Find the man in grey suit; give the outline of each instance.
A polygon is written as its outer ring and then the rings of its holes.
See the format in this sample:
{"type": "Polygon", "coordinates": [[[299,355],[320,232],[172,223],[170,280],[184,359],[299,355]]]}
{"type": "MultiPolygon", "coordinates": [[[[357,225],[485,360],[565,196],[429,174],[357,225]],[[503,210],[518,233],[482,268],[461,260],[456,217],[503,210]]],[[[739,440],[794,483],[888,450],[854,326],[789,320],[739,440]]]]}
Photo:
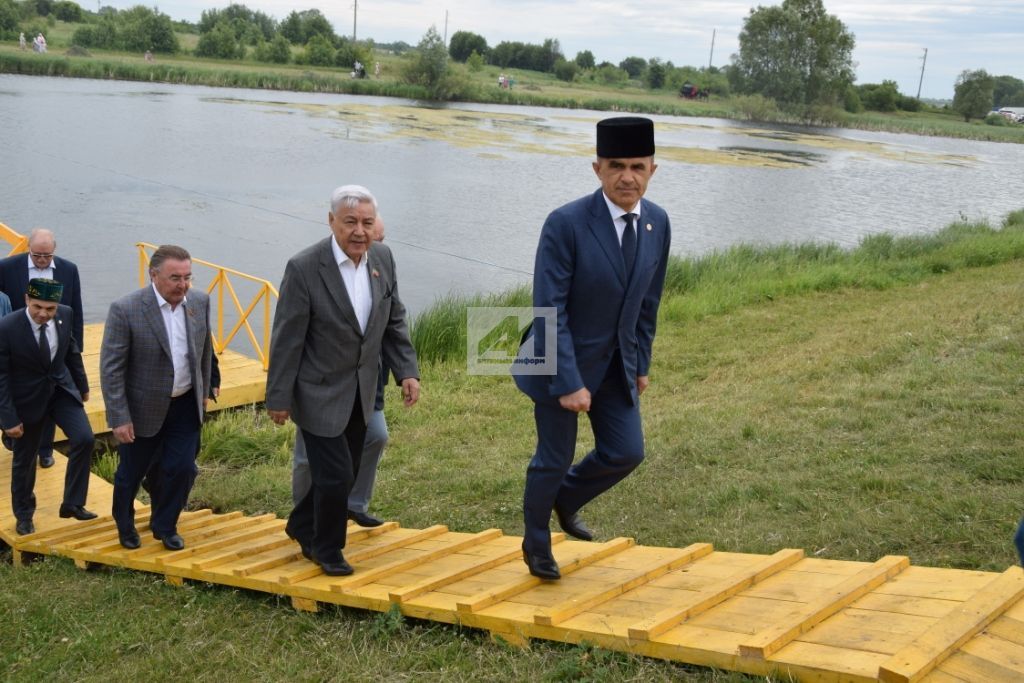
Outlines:
{"type": "Polygon", "coordinates": [[[400,381],[405,404],[411,407],[419,397],[418,367],[405,320],[405,309],[399,297],[394,259],[388,247],[372,241],[378,202],[364,186],[347,185],[333,191],[328,221],[332,235],[294,255],[286,265],[274,321],[266,395],[268,414],[279,426],[291,418],[302,432],[313,485],[291,513],[285,531],[300,544],[303,554],[331,576],[348,575],[354,571],[341,554],[346,542],[347,502],[360,462],[368,418],[372,414],[381,356],[400,381]]]}
{"type": "Polygon", "coordinates": [[[170,551],[184,549],[184,541],[176,529],[179,516],[186,503],[195,466],[196,451],[210,383],[212,344],[209,321],[209,299],[204,292],[189,289],[192,278],[190,254],[179,246],[163,245],[154,252],[149,265],[151,284],[115,301],[110,307],[102,342],[100,366],[107,421],[119,443],[119,461],[114,480],[113,510],[121,544],[130,550],[142,545],[134,521],[134,498],[154,458],[158,458],[159,495],[153,497],[150,530],[170,551]]]}

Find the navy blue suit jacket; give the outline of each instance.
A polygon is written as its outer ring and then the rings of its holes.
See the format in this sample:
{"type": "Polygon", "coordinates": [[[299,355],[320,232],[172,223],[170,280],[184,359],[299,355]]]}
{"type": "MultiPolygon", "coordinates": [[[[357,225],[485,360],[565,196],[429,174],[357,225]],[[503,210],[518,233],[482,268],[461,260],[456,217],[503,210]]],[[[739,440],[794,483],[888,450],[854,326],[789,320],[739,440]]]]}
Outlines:
{"type": "Polygon", "coordinates": [[[55,390],[60,386],[81,403],[83,394],[90,391],[80,352],[72,335],[74,313],[69,307],[59,304],[57,314],[52,323],[56,324],[58,345],[51,364],[44,364],[37,339],[25,311],[17,311],[0,319],[0,428],[9,429],[21,424],[35,424],[41,420],[55,390]]]}
{"type": "MultiPolygon", "coordinates": [[[[84,319],[82,305],[81,290],[78,267],[72,262],[54,255],[52,263],[54,271],[54,279],[63,284],[64,288],[60,303],[70,307],[74,313],[73,332],[80,351],[84,346],[84,319]]],[[[28,255],[23,253],[0,259],[0,290],[8,295],[13,310],[17,311],[25,307],[25,296],[28,285],[28,255]]]]}
{"type": "MultiPolygon", "coordinates": [[[[621,350],[622,362],[633,402],[637,400],[636,377],[649,374],[652,347],[670,247],[670,222],[665,211],[647,199],[642,200],[637,228],[637,255],[631,277],[627,283],[621,248],[601,189],[592,194],[560,207],[549,215],[543,227],[536,256],[533,284],[533,307],[553,307],[557,312],[557,372],[553,375],[514,375],[517,386],[535,401],[557,404],[558,398],[585,387],[593,393],[601,384],[616,350],[621,350]]],[[[539,355],[544,353],[552,340],[537,339],[535,348],[527,341],[519,355],[527,348],[539,355]]]]}

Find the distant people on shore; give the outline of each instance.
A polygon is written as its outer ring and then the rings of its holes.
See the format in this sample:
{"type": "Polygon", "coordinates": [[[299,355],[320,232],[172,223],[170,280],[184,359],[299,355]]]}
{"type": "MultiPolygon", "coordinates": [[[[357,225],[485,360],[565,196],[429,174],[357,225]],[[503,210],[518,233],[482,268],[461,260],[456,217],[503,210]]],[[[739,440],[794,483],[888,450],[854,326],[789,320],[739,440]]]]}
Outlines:
{"type": "Polygon", "coordinates": [[[23,51],[27,50],[27,43],[24,32],[21,32],[19,36],[19,50],[23,51]]]}
{"type": "Polygon", "coordinates": [[[154,60],[151,50],[147,50],[144,54],[144,58],[147,63],[152,63],[154,60]]]}
{"type": "Polygon", "coordinates": [[[42,33],[40,32],[33,41],[33,48],[35,52],[40,53],[47,53],[47,47],[46,40],[42,33]]]}
{"type": "Polygon", "coordinates": [[[374,67],[374,72],[375,78],[380,78],[381,70],[381,66],[379,61],[376,61],[374,67]]]}

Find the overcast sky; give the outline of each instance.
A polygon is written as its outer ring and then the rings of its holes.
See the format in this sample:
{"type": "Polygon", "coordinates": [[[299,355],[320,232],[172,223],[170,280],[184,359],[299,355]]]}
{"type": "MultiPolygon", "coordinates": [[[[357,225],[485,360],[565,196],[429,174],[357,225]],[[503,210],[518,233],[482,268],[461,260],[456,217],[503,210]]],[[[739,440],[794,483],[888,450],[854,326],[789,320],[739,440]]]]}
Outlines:
{"type": "MultiPolygon", "coordinates": [[[[545,38],[557,38],[566,57],[572,59],[578,51],[589,49],[599,61],[618,63],[627,56],[657,57],[678,65],[707,66],[711,53],[713,32],[717,31],[712,64],[724,67],[738,48],[738,35],[747,14],[758,3],[729,0],[699,1],[671,0],[358,0],[357,37],[383,42],[403,41],[415,45],[432,24],[443,34],[447,15],[447,36],[461,29],[478,33],[492,46],[507,40],[541,44],[545,38]]],[[[923,0],[825,0],[826,11],[837,16],[856,36],[855,60],[858,84],[895,80],[903,94],[917,95],[925,47],[928,51],[921,96],[927,98],[952,98],[954,82],[962,70],[983,68],[991,74],[1024,78],[1024,0],[1005,0],[930,2],[923,0]]],[[[308,5],[290,0],[246,0],[243,4],[282,20],[292,9],[319,8],[341,34],[352,35],[355,2],[312,0],[308,5]]],[[[175,19],[196,21],[204,9],[226,7],[230,0],[164,0],[157,8],[175,19]]],[[[124,8],[139,3],[131,0],[108,0],[102,3],[124,8]]],[[[765,0],[762,5],[782,4],[765,0]]]]}

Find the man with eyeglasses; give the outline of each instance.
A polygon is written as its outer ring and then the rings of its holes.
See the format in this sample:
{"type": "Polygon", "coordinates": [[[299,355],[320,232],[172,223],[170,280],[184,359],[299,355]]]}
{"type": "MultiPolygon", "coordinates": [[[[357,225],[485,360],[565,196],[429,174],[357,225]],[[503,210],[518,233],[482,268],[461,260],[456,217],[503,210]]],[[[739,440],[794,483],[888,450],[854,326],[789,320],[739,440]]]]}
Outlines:
{"type": "MultiPolygon", "coordinates": [[[[57,243],[54,233],[50,230],[36,227],[30,232],[28,244],[29,253],[10,256],[0,261],[0,290],[7,295],[14,311],[24,308],[29,281],[36,278],[55,280],[63,285],[63,292],[59,303],[71,307],[73,312],[72,335],[78,348],[84,351],[84,323],[81,290],[78,268],[73,262],[55,255],[57,243]]],[[[51,419],[43,425],[38,455],[40,467],[48,468],[54,464],[52,445],[56,428],[51,419]]]]}
{"type": "Polygon", "coordinates": [[[115,301],[110,307],[101,348],[100,368],[107,421],[118,443],[119,464],[115,473],[112,513],[118,528],[119,541],[127,550],[141,547],[141,540],[135,525],[134,502],[142,480],[156,459],[159,494],[152,495],[150,531],[169,550],[182,550],[186,545],[176,526],[181,512],[185,506],[195,471],[196,452],[211,379],[212,338],[210,332],[208,296],[199,289],[191,290],[191,257],[184,248],[164,244],[153,253],[149,266],[151,284],[115,301]]]}

